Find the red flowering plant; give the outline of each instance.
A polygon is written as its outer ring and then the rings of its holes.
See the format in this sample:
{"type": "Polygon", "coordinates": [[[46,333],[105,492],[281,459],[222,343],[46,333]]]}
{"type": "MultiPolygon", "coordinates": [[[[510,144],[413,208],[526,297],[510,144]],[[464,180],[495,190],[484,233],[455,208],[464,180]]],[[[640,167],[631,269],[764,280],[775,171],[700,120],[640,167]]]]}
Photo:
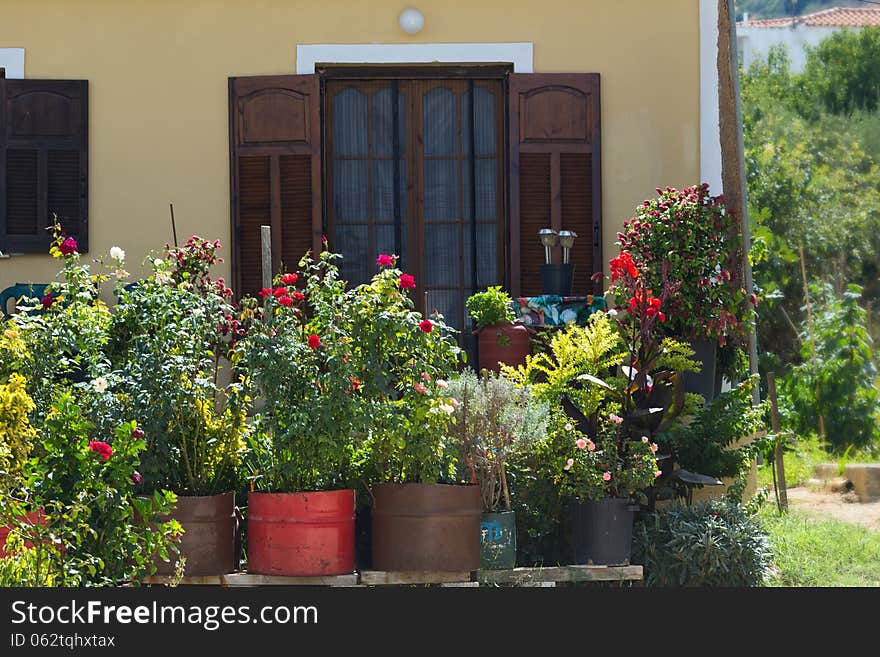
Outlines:
{"type": "Polygon", "coordinates": [[[661,326],[669,319],[664,308],[676,291],[677,283],[669,280],[664,267],[661,273],[659,289],[650,288],[639,268],[627,252],[623,252],[610,261],[611,283],[607,290],[608,312],[591,321],[590,326],[596,335],[604,335],[607,339],[590,341],[594,350],[603,344],[611,355],[616,350],[606,333],[612,319],[622,353],[605,361],[620,372],[616,375],[600,377],[597,372],[580,374],[575,379],[585,387],[580,395],[570,392],[563,396],[563,406],[569,421],[563,426],[574,446],[561,469],[571,474],[560,478],[564,486],[574,496],[584,499],[637,495],[649,487],[660,473],[657,464],[655,434],[671,423],[684,407],[682,372],[697,370],[697,365],[690,358],[694,352],[684,344],[663,336],[661,326]]]}
{"type": "Polygon", "coordinates": [[[371,482],[416,483],[456,483],[454,452],[449,432],[456,401],[448,392],[446,381],[456,369],[462,354],[452,330],[436,310],[429,318],[418,312],[408,291],[419,288],[413,276],[398,269],[396,255],[380,254],[376,260],[379,270],[372,280],[350,291],[349,304],[354,342],[354,359],[359,363],[371,420],[367,437],[358,453],[358,467],[361,479],[371,482]]]}
{"type": "Polygon", "coordinates": [[[135,494],[140,455],[146,446],[136,422],[117,422],[114,430],[95,440],[95,429],[69,390],[58,393],[50,410],[38,423],[37,440],[22,468],[19,484],[12,490],[4,490],[0,496],[0,525],[11,526],[13,538],[5,545],[8,560],[22,568],[0,569],[0,581],[4,572],[14,577],[4,585],[35,586],[111,586],[138,580],[155,571],[154,556],[167,558],[174,539],[183,532],[178,522],[159,520],[173,508],[175,495],[165,490],[147,498],[135,494]]]}
{"type": "Polygon", "coordinates": [[[336,261],[340,256],[324,250],[315,259],[309,252],[299,261],[299,271],[276,275],[271,288],[263,288],[256,298],[243,299],[243,319],[251,324],[247,336],[235,346],[241,365],[252,379],[262,406],[255,419],[255,431],[250,435],[247,468],[253,490],[264,492],[296,492],[337,490],[353,487],[352,461],[355,448],[367,431],[369,418],[363,393],[362,368],[355,357],[352,323],[345,281],[340,279],[336,261]]]}
{"type": "Polygon", "coordinates": [[[707,183],[678,190],[674,188],[657,189],[658,197],[644,201],[618,234],[617,244],[623,253],[628,255],[641,273],[646,288],[662,290],[664,277],[677,282],[676,292],[665,300],[664,311],[669,317],[666,327],[667,332],[687,340],[708,339],[717,340],[722,347],[728,341],[741,342],[748,334],[757,299],[745,291],[741,274],[742,245],[734,213],[728,209],[722,196],[710,196],[707,183]]]}
{"type": "Polygon", "coordinates": [[[212,277],[211,271],[219,261],[220,242],[192,236],[179,249],[166,244],[163,257],[148,256],[147,263],[153,273],[133,285],[116,289],[119,299],[113,316],[108,354],[114,369],[105,386],[124,414],[139,418],[148,445],[142,456],[140,490],[147,493],[166,488],[183,495],[210,495],[236,489],[242,478],[241,460],[245,449],[246,419],[251,403],[248,379],[236,366],[234,344],[245,336],[246,328],[224,279],[212,277]]]}

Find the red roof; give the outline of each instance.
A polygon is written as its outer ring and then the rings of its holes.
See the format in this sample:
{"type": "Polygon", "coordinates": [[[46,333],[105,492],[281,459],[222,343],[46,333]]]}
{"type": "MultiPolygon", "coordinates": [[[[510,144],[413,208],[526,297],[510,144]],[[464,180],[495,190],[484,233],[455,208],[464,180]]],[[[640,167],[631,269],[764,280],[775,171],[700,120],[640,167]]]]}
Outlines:
{"type": "MultiPolygon", "coordinates": [[[[858,8],[836,7],[794,18],[795,24],[819,27],[853,27],[880,26],[880,8],[858,8]]],[[[791,27],[793,22],[792,16],[768,19],[756,20],[749,20],[748,27],[791,27]]],[[[741,27],[746,25],[741,21],[736,24],[741,27]]]]}

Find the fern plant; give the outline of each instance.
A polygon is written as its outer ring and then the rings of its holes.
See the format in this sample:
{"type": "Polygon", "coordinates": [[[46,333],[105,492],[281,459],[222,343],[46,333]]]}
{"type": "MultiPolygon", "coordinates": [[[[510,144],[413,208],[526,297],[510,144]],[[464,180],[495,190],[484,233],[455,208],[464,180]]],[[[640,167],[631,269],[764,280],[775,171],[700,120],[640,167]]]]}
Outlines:
{"type": "Polygon", "coordinates": [[[532,394],[541,400],[558,405],[561,395],[566,394],[586,416],[594,413],[605,398],[605,391],[600,388],[578,385],[578,377],[585,375],[596,377],[606,371],[623,363],[627,353],[619,335],[605,313],[594,313],[584,326],[572,325],[554,334],[549,343],[549,350],[528,356],[524,365],[513,367],[502,365],[501,370],[503,375],[521,386],[531,386],[532,394]]]}
{"type": "MultiPolygon", "coordinates": [[[[667,431],[658,435],[658,441],[664,452],[670,454],[676,467],[690,473],[697,473],[714,478],[735,478],[735,482],[728,492],[729,497],[737,498],[741,496],[748,470],[752,459],[762,446],[761,440],[753,440],[738,446],[740,441],[765,429],[764,417],[767,411],[767,401],[757,406],[752,406],[752,390],[759,380],[756,374],[735,388],[720,395],[710,404],[700,409],[687,424],[680,422],[667,431]]],[[[673,487],[680,496],[689,497],[695,485],[675,476],[672,481],[673,487]]]]}

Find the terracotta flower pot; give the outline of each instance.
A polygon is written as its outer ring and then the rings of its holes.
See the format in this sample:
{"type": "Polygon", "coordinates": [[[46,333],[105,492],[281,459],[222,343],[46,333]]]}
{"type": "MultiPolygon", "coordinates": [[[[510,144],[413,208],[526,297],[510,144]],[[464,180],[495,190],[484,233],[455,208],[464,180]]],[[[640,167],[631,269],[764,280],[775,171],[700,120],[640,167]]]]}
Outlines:
{"type": "Polygon", "coordinates": [[[527,356],[530,352],[529,328],[521,324],[499,323],[483,327],[476,332],[478,336],[479,368],[490,370],[496,373],[500,371],[499,362],[502,362],[513,367],[524,364],[527,356]]]}
{"type": "Polygon", "coordinates": [[[355,490],[350,490],[292,493],[249,493],[248,498],[248,572],[269,575],[300,576],[332,576],[352,573],[355,569],[355,490]]]}

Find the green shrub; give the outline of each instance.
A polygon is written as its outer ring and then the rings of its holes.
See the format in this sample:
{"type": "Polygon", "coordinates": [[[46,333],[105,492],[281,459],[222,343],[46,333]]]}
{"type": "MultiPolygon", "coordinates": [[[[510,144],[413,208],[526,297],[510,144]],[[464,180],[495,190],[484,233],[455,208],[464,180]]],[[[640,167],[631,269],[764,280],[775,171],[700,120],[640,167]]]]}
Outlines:
{"type": "Polygon", "coordinates": [[[643,516],[634,526],[633,547],[633,562],[645,566],[645,583],[649,586],[667,587],[682,586],[756,586],[761,584],[768,573],[772,556],[770,550],[767,535],[756,517],[749,514],[740,506],[713,500],[690,506],[671,506],[643,516]]]}
{"type": "Polygon", "coordinates": [[[514,300],[499,286],[491,286],[484,292],[475,293],[466,300],[466,307],[472,318],[477,329],[500,323],[513,323],[515,316],[511,309],[514,300]]]}
{"type": "Polygon", "coordinates": [[[878,392],[874,382],[877,371],[873,359],[872,342],[867,330],[867,312],[859,304],[863,288],[851,283],[839,298],[829,284],[811,285],[811,298],[814,302],[812,328],[805,322],[802,333],[801,355],[805,359],[782,382],[783,423],[801,436],[816,431],[821,415],[831,451],[842,452],[850,445],[860,447],[870,444],[878,437],[878,392]],[[815,358],[811,353],[815,341],[815,358]]]}

